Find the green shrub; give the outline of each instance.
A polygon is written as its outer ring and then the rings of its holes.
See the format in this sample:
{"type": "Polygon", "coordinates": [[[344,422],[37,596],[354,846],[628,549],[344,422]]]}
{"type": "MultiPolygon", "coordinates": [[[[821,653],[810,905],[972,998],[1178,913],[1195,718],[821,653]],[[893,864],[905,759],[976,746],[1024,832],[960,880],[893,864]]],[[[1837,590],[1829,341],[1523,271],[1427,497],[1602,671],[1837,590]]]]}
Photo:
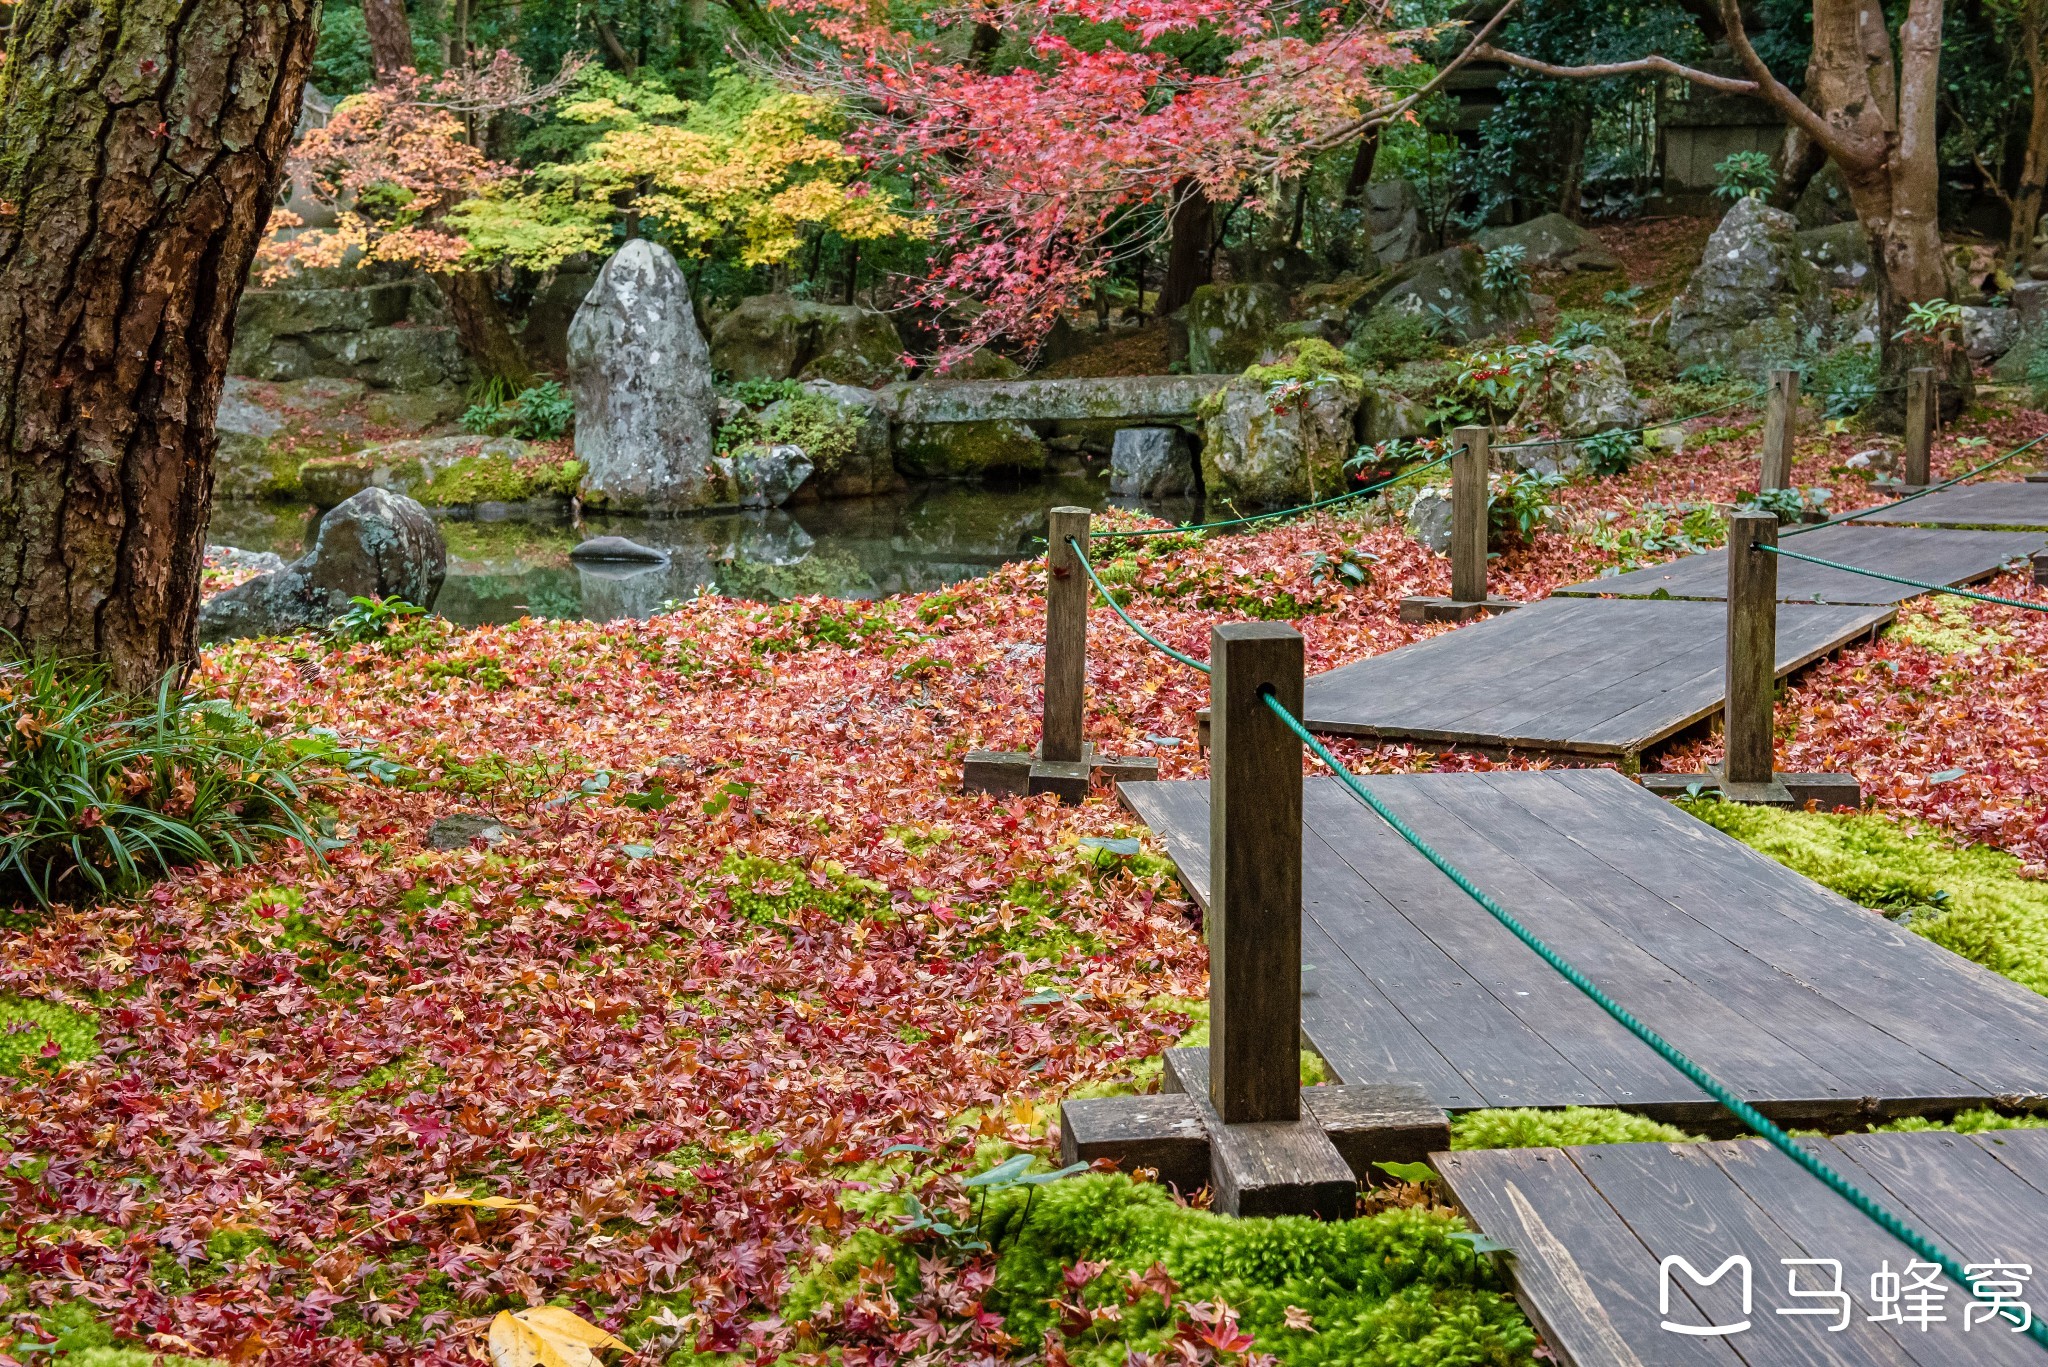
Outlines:
{"type": "Polygon", "coordinates": [[[1429,320],[1419,314],[1390,310],[1372,314],[1353,334],[1343,351],[1360,369],[1368,371],[1387,371],[1411,361],[1440,359],[1445,350],[1429,320]]]}
{"type": "Polygon", "coordinates": [[[502,389],[487,392],[461,414],[460,424],[465,431],[474,435],[509,435],[528,440],[553,440],[565,434],[574,418],[574,401],[558,382],[551,380],[521,391],[508,402],[498,397],[502,389]]]}
{"type": "Polygon", "coordinates": [[[1714,193],[1718,196],[1733,201],[1748,198],[1763,198],[1769,194],[1777,183],[1777,173],[1768,154],[1756,151],[1742,151],[1728,155],[1714,166],[1717,181],[1714,193]]]}
{"type": "Polygon", "coordinates": [[[334,620],[330,628],[330,639],[340,644],[359,644],[387,638],[394,629],[412,618],[424,615],[427,610],[403,599],[355,595],[347,612],[334,620]]]}
{"type": "Polygon", "coordinates": [[[1577,450],[1588,472],[1597,477],[1603,478],[1627,474],[1647,453],[1637,432],[1617,429],[1592,435],[1577,441],[1577,450]]]}
{"type": "Polygon", "coordinates": [[[717,443],[721,455],[751,444],[800,446],[818,476],[828,476],[843,467],[857,451],[865,416],[824,396],[799,388],[792,394],[781,395],[767,411],[744,414],[719,429],[717,443]]]}
{"type": "Polygon", "coordinates": [[[1465,1150],[1619,1143],[1695,1141],[1701,1138],[1676,1127],[1619,1110],[1573,1106],[1562,1110],[1504,1109],[1473,1111],[1452,1118],[1452,1149],[1465,1150]]]}
{"type": "Polygon", "coordinates": [[[171,866],[195,862],[242,863],[263,839],[289,837],[316,844],[300,813],[308,794],[300,779],[301,757],[223,700],[178,693],[168,676],[153,697],[132,698],[113,691],[101,669],[46,660],[0,666],[0,892],[41,902],[133,893],[171,866]]]}
{"type": "Polygon", "coordinates": [[[1706,800],[1685,803],[1693,815],[1852,901],[1899,920],[1938,944],[2039,992],[2048,993],[2048,883],[2023,877],[2021,861],[2000,851],[1975,846],[1961,847],[1938,835],[1916,833],[1882,815],[1791,812],[1706,800]]]}

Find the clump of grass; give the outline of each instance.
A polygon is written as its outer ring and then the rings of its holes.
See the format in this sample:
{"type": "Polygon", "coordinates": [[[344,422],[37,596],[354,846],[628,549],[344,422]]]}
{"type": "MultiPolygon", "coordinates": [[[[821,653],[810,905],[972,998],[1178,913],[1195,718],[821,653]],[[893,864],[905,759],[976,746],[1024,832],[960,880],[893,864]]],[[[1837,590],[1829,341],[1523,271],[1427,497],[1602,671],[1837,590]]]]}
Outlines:
{"type": "Polygon", "coordinates": [[[317,844],[301,813],[309,795],[300,773],[305,758],[222,699],[203,698],[179,691],[167,677],[153,696],[132,697],[113,690],[103,669],[48,660],[0,664],[0,894],[42,903],[133,894],[170,867],[201,862],[241,864],[266,840],[286,837],[317,844]]]}

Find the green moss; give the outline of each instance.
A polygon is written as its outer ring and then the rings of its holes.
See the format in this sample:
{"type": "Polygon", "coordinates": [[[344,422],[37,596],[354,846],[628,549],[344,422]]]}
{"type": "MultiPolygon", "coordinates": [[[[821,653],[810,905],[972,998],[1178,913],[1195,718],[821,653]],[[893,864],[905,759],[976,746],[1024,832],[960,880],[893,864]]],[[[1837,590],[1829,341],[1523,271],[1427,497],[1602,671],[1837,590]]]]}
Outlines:
{"type": "Polygon", "coordinates": [[[583,471],[581,462],[538,463],[517,462],[500,452],[461,457],[435,472],[432,477],[414,491],[420,503],[434,507],[464,506],[484,502],[520,502],[535,497],[551,495],[567,498],[575,492],[583,471]]]}
{"type": "Polygon", "coordinates": [[[2003,633],[1995,628],[1976,626],[1967,608],[1958,600],[1943,598],[1904,613],[1892,629],[1892,636],[1944,656],[1964,654],[2003,639],[2003,633]]]}
{"type": "Polygon", "coordinates": [[[827,863],[810,870],[800,865],[756,856],[732,854],[719,865],[717,883],[724,887],[735,915],[758,924],[784,923],[814,912],[840,922],[885,919],[890,913],[888,890],[882,884],[848,875],[842,865],[827,863]]]}
{"type": "MultiPolygon", "coordinates": [[[[1120,1307],[1121,1315],[1065,1338],[1064,1350],[1073,1367],[1121,1367],[1135,1355],[1162,1354],[1190,1303],[1227,1302],[1262,1351],[1290,1367],[1516,1367],[1531,1361],[1536,1337],[1503,1288],[1490,1262],[1456,1237],[1466,1226],[1450,1213],[1403,1207],[1362,1219],[1327,1223],[1304,1218],[1234,1219],[1180,1205],[1162,1188],[1116,1175],[1088,1175],[1051,1184],[1028,1196],[1011,1190],[990,1198],[981,1233],[1003,1252],[988,1307],[1005,1317],[1004,1331],[1035,1347],[1061,1322],[1055,1302],[1120,1307]],[[1130,1280],[1157,1265],[1179,1285],[1171,1311],[1155,1291],[1127,1301],[1130,1280]],[[1079,1291],[1067,1287],[1065,1271],[1082,1261],[1105,1264],[1079,1291]],[[1289,1311],[1308,1314],[1313,1330],[1286,1328],[1289,1311]]],[[[916,1286],[918,1249],[869,1231],[849,1242],[829,1263],[801,1281],[781,1310],[786,1323],[859,1295],[860,1268],[885,1261],[903,1292],[916,1286]]]]}
{"type": "Polygon", "coordinates": [[[1560,1146],[1590,1144],[1698,1141],[1702,1136],[1620,1110],[1572,1106],[1557,1111],[1526,1108],[1473,1111],[1452,1118],[1452,1149],[1463,1150],[1560,1146]]]}
{"type": "Polygon", "coordinates": [[[18,1075],[28,1069],[44,1069],[95,1056],[98,1052],[97,1021],[92,1015],[58,1004],[10,995],[0,997],[0,1075],[18,1075]],[[46,1058],[42,1051],[53,1041],[60,1053],[46,1058]]]}
{"type": "Polygon", "coordinates": [[[746,414],[718,429],[717,446],[722,455],[749,444],[787,444],[801,447],[819,479],[828,478],[846,465],[856,453],[866,414],[818,394],[800,390],[779,400],[758,414],[746,414]]]}
{"type": "Polygon", "coordinates": [[[2007,1116],[1986,1107],[1960,1112],[1950,1119],[1939,1121],[1916,1117],[1907,1118],[1872,1127],[1873,1132],[1914,1132],[1935,1131],[1971,1134],[2002,1130],[2048,1128],[2048,1116],[2007,1116]]]}
{"type": "Polygon", "coordinates": [[[2048,993],[2048,884],[2022,876],[2019,859],[1983,847],[1960,847],[1942,836],[1917,833],[1884,816],[1789,812],[1710,800],[1682,804],[1695,816],[1854,902],[1905,921],[1914,931],[2035,991],[2048,993]]]}

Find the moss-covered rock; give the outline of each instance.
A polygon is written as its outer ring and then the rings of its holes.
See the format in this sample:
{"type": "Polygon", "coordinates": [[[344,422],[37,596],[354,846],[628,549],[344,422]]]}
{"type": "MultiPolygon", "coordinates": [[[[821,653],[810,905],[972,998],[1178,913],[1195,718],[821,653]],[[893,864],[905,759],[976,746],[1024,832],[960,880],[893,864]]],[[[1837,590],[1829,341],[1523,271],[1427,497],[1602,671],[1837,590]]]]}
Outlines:
{"type": "Polygon", "coordinates": [[[1715,364],[1742,378],[1758,379],[1769,366],[1817,347],[1824,338],[1831,311],[1828,285],[1818,268],[1799,254],[1796,241],[1797,222],[1792,215],[1751,198],[1733,205],[1708,241],[1700,264],[1671,306],[1667,344],[1683,366],[1715,364]]]}
{"type": "Polygon", "coordinates": [[[1399,314],[1425,321],[1436,334],[1469,341],[1506,332],[1533,322],[1534,316],[1526,293],[1489,290],[1484,282],[1484,257],[1476,245],[1469,243],[1411,261],[1379,278],[1359,294],[1352,307],[1354,330],[1370,323],[1376,316],[1399,314]]]}
{"type": "Polygon", "coordinates": [[[1032,428],[1016,420],[997,419],[967,422],[903,424],[896,437],[895,467],[908,478],[926,480],[979,478],[993,472],[1043,472],[1048,458],[1047,448],[1032,428]]]}
{"type": "Polygon", "coordinates": [[[320,457],[304,462],[297,477],[304,496],[321,508],[335,506],[362,489],[375,487],[405,494],[430,507],[461,507],[493,502],[518,503],[539,499],[566,499],[574,494],[583,470],[579,462],[557,460],[516,439],[464,436],[415,439],[380,444],[347,454],[320,457]]]}
{"type": "Polygon", "coordinates": [[[1354,365],[1324,341],[1301,341],[1275,363],[1252,366],[1203,404],[1203,422],[1202,483],[1209,496],[1249,507],[1304,503],[1342,490],[1345,465],[1355,448],[1354,425],[1365,387],[1354,365]]]}
{"type": "Polygon", "coordinates": [[[887,315],[853,305],[827,305],[785,294],[770,294],[744,299],[716,323],[709,343],[714,369],[731,380],[820,379],[872,389],[905,377],[902,339],[887,315]]]}
{"type": "Polygon", "coordinates": [[[1287,321],[1287,291],[1274,284],[1234,283],[1199,286],[1180,315],[1187,331],[1187,370],[1199,374],[1232,374],[1265,359],[1272,335],[1287,321]]]}

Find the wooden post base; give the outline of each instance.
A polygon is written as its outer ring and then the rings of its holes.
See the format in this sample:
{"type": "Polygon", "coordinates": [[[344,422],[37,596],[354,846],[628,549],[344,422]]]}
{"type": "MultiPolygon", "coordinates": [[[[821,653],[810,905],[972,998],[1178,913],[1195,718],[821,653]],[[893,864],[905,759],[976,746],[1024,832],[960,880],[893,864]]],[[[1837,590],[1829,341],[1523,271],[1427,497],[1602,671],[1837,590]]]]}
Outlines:
{"type": "Polygon", "coordinates": [[[1473,620],[1482,615],[1512,610],[1524,605],[1521,601],[1489,596],[1483,600],[1466,601],[1442,596],[1409,596],[1399,601],[1400,620],[1409,623],[1462,622],[1473,620]]]}
{"type": "Polygon", "coordinates": [[[1158,761],[1153,759],[1103,756],[1088,745],[1084,762],[1042,761],[1035,752],[969,751],[963,765],[963,791],[1023,796],[1053,793],[1063,802],[1077,803],[1085,799],[1094,780],[1099,779],[1109,783],[1158,779],[1158,761]]]}
{"type": "Polygon", "coordinates": [[[2034,554],[2030,560],[2033,583],[2038,587],[2048,586],[2048,549],[2034,554]]]}
{"type": "Polygon", "coordinates": [[[1824,811],[1854,811],[1862,806],[1860,784],[1852,773],[1776,773],[1771,784],[1727,784],[1712,770],[1703,774],[1644,773],[1636,776],[1640,785],[1661,797],[1676,799],[1687,796],[1695,785],[1703,792],[1716,792],[1729,801],[1803,809],[1810,805],[1824,811]]]}
{"type": "Polygon", "coordinates": [[[1185,1193],[1208,1185],[1215,1210],[1246,1216],[1305,1214],[1327,1219],[1348,1218],[1354,1211],[1357,1186],[1391,1180],[1375,1162],[1418,1162],[1449,1147],[1448,1120],[1420,1087],[1397,1084],[1316,1086],[1303,1089],[1300,1120],[1225,1125],[1205,1096],[1209,1064],[1205,1048],[1168,1050],[1161,1095],[1067,1101],[1061,1110],[1062,1163],[1109,1160],[1128,1171],[1145,1166],[1185,1193]]]}

